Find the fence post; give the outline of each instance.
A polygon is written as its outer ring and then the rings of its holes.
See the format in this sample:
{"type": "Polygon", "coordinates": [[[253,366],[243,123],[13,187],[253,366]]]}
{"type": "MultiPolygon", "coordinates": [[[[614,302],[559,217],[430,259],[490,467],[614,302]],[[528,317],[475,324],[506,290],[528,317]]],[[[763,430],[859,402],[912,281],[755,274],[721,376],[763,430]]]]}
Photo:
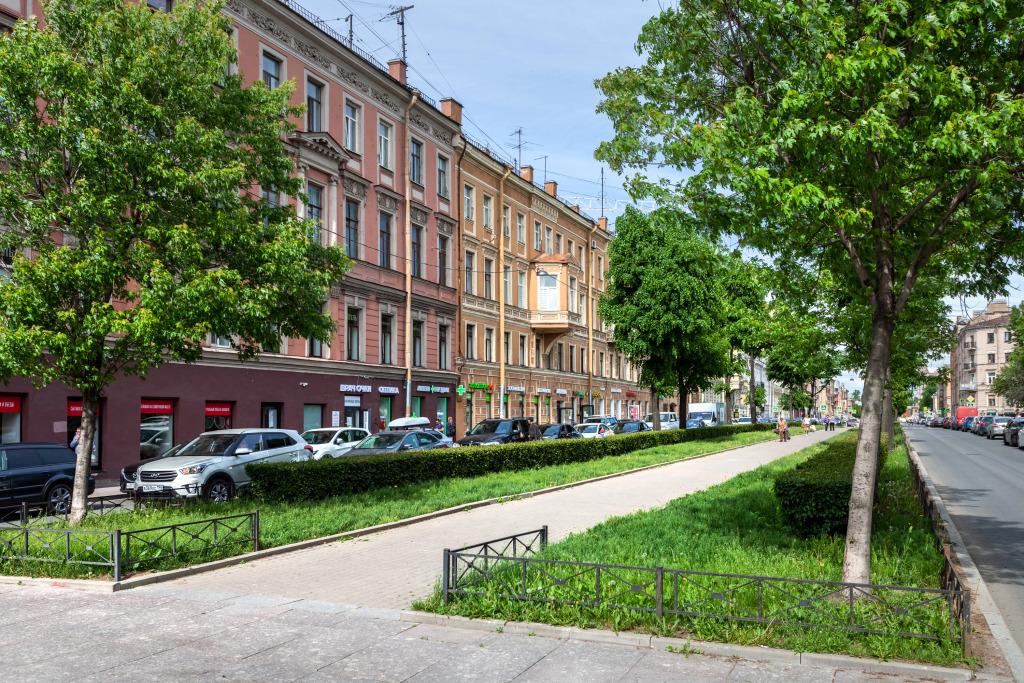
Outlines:
{"type": "Polygon", "coordinates": [[[112,539],[113,545],[113,552],[114,578],[115,582],[120,582],[122,576],[121,563],[121,529],[116,529],[113,533],[112,539]]]}
{"type": "Polygon", "coordinates": [[[548,541],[548,526],[544,525],[542,528],[541,539],[541,550],[543,550],[547,547],[548,541]]]}
{"type": "Polygon", "coordinates": [[[656,615],[660,621],[663,617],[663,593],[662,589],[663,585],[663,568],[659,566],[655,570],[655,586],[656,608],[656,615]]]}
{"type": "Polygon", "coordinates": [[[22,501],[21,505],[21,509],[20,513],[21,517],[21,522],[23,527],[27,526],[28,519],[28,515],[27,502],[22,501]]]}
{"type": "Polygon", "coordinates": [[[962,632],[963,648],[965,657],[970,657],[972,653],[971,642],[971,627],[970,614],[971,608],[970,604],[971,600],[971,589],[965,586],[963,588],[962,615],[963,621],[962,632]]]}
{"type": "Polygon", "coordinates": [[[254,552],[259,551],[259,511],[260,510],[256,509],[253,514],[253,522],[254,528],[253,532],[254,552]]]}
{"type": "Polygon", "coordinates": [[[446,605],[449,603],[449,590],[450,568],[450,549],[444,549],[443,554],[443,559],[442,582],[443,582],[442,593],[443,604],[446,605]]]}

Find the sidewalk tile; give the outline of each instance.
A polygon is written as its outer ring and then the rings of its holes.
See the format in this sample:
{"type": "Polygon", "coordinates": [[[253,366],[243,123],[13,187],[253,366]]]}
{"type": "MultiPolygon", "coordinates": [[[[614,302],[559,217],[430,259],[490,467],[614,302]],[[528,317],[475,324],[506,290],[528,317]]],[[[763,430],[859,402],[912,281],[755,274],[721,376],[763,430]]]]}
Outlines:
{"type": "Polygon", "coordinates": [[[735,660],[724,658],[695,655],[686,656],[681,654],[653,651],[646,654],[621,680],[625,683],[666,683],[679,681],[698,682],[726,680],[736,664],[735,660]]]}
{"type": "Polygon", "coordinates": [[[643,658],[646,652],[622,646],[608,645],[570,641],[560,646],[514,680],[525,683],[552,681],[589,683],[614,682],[619,680],[624,676],[643,658]]]}

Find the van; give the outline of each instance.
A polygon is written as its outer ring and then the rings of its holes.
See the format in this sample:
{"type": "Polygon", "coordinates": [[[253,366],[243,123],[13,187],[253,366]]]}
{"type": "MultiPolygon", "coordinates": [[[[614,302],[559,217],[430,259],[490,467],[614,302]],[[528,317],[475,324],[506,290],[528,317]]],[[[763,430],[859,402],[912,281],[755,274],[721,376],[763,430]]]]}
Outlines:
{"type": "Polygon", "coordinates": [[[963,406],[959,406],[956,408],[955,419],[955,423],[951,428],[958,430],[963,430],[965,418],[969,416],[978,416],[978,411],[976,407],[963,406]]]}

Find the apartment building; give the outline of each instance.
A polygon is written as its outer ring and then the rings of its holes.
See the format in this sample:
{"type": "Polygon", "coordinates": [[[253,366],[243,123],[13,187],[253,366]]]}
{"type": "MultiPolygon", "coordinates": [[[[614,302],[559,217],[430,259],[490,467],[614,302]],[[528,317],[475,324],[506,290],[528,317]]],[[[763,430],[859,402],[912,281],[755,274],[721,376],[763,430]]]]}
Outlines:
{"type": "Polygon", "coordinates": [[[1007,404],[1004,399],[993,391],[991,386],[1007,359],[1014,346],[1009,328],[1010,308],[1004,299],[988,302],[984,310],[974,311],[970,317],[958,320],[954,328],[956,343],[951,353],[950,362],[952,382],[952,404],[977,407],[980,414],[1012,414],[1021,408],[1007,404]]]}
{"type": "Polygon", "coordinates": [[[595,221],[558,199],[556,182],[534,183],[533,168],[525,165],[517,174],[511,162],[462,136],[456,138],[459,232],[458,287],[460,298],[457,368],[466,391],[460,399],[459,433],[481,420],[501,416],[535,416],[540,423],[574,422],[592,414],[611,414],[621,418],[640,417],[649,410],[649,393],[636,388],[636,372],[611,342],[611,333],[596,314],[597,298],[606,290],[607,247],[612,237],[605,218],[595,221]]]}
{"type": "MultiPolygon", "coordinates": [[[[441,110],[454,111],[459,105],[449,100],[438,106],[408,85],[402,61],[383,65],[357,49],[291,0],[230,0],[227,6],[238,47],[238,68],[249,83],[261,80],[274,89],[290,79],[297,82],[293,102],[307,104],[307,112],[286,144],[305,187],[309,203],[262,188],[265,201],[295,204],[297,213],[318,222],[323,243],[343,245],[355,264],[323,302],[338,327],[330,343],[291,338],[256,362],[239,364],[229,338],[210,338],[200,364],[168,364],[150,373],[145,380],[121,377],[100,405],[99,443],[92,461],[100,479],[114,479],[122,465],[139,459],[141,453],[192,438],[203,430],[233,427],[307,428],[341,425],[372,427],[405,414],[444,419],[454,410],[458,374],[455,369],[457,292],[452,274],[455,226],[453,139],[460,125],[441,110]]],[[[0,397],[3,441],[69,441],[81,419],[81,398],[62,384],[35,391],[28,380],[13,380],[0,397]]],[[[30,0],[0,0],[0,26],[34,11],[30,0]]],[[[167,10],[171,3],[150,1],[155,10],[167,10]]]]}

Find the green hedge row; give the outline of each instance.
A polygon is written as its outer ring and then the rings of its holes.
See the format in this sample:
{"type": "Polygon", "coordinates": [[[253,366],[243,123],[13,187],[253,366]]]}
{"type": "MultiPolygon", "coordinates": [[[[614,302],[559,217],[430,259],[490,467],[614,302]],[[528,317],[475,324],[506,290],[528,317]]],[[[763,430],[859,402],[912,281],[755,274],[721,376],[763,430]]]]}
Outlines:
{"type": "Polygon", "coordinates": [[[534,469],[552,465],[589,461],[609,456],[617,456],[651,447],[712,439],[744,432],[773,430],[774,423],[753,425],[721,426],[707,428],[650,432],[596,439],[550,440],[494,446],[478,446],[377,455],[355,456],[294,463],[269,463],[248,465],[246,470],[252,481],[253,492],[262,499],[270,501],[292,501],[311,500],[445,478],[473,477],[494,472],[534,469]]]}
{"type": "MultiPolygon", "coordinates": [[[[774,482],[773,488],[785,521],[799,533],[810,536],[822,533],[831,534],[844,533],[847,527],[850,500],[852,489],[852,474],[856,457],[857,443],[857,433],[853,432],[839,439],[827,443],[824,449],[794,468],[779,475],[774,482]]],[[[887,435],[883,433],[879,456],[878,470],[880,477],[887,450],[887,435]]]]}

